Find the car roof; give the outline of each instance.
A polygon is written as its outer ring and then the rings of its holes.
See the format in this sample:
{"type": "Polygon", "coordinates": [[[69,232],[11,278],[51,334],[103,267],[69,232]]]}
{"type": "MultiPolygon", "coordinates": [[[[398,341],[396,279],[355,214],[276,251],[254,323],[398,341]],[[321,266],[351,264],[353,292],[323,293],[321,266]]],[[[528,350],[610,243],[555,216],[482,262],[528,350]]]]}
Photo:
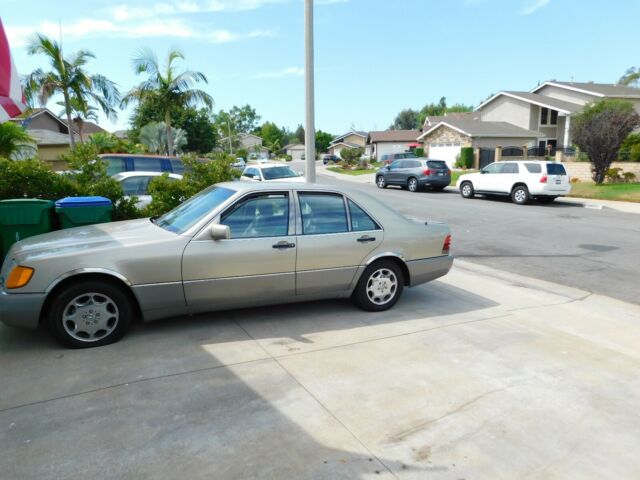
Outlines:
{"type": "Polygon", "coordinates": [[[134,177],[143,176],[160,176],[166,173],[173,178],[182,178],[182,175],[177,174],[169,172],[145,171],[127,171],[125,172],[121,172],[113,175],[112,178],[117,180],[134,177]]]}

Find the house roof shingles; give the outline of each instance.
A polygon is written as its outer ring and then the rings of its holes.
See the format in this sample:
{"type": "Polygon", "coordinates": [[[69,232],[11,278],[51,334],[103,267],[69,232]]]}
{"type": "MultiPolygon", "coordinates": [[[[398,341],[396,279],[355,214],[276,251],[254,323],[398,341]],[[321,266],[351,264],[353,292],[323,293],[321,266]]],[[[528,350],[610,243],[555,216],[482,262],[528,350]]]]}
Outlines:
{"type": "Polygon", "coordinates": [[[387,130],[385,131],[372,131],[369,133],[370,143],[385,142],[413,142],[417,139],[421,132],[417,130],[387,130]]]}
{"type": "Polygon", "coordinates": [[[534,93],[518,91],[506,91],[501,93],[521,98],[526,101],[544,105],[554,109],[564,111],[568,113],[574,113],[583,109],[583,106],[581,105],[547,96],[541,95],[534,93]]]}
{"type": "Polygon", "coordinates": [[[609,97],[631,97],[640,98],[640,88],[639,88],[616,84],[609,84],[585,82],[572,82],[550,81],[535,88],[534,92],[546,85],[556,85],[583,90],[609,97]]]}
{"type": "Polygon", "coordinates": [[[543,133],[522,128],[506,122],[484,121],[476,120],[447,118],[433,126],[422,134],[418,139],[423,139],[439,127],[444,125],[462,132],[472,137],[507,138],[537,138],[544,137],[543,133]]]}

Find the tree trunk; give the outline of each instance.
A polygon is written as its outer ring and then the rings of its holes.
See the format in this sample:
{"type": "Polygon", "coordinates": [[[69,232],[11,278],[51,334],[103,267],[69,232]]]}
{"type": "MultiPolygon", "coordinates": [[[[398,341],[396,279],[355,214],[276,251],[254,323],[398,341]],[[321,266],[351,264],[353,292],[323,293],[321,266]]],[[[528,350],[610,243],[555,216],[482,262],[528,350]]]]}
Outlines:
{"type": "Polygon", "coordinates": [[[167,136],[167,152],[169,156],[173,156],[174,155],[173,134],[171,126],[170,112],[166,112],[165,116],[165,120],[167,136]]]}
{"type": "Polygon", "coordinates": [[[70,144],[71,150],[75,149],[75,140],[73,134],[73,127],[71,115],[71,111],[69,94],[66,88],[63,90],[63,94],[65,106],[67,122],[70,144]]]}
{"type": "Polygon", "coordinates": [[[82,145],[84,143],[83,136],[83,121],[82,119],[78,117],[76,120],[78,127],[79,140],[82,145]]]}

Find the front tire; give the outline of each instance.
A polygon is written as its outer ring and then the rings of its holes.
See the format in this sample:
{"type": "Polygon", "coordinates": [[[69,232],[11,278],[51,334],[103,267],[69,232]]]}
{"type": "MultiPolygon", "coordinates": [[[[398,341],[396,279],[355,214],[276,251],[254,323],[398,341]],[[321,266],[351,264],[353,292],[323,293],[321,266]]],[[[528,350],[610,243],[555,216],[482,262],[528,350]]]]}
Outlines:
{"type": "Polygon", "coordinates": [[[417,179],[413,177],[410,177],[407,183],[407,187],[410,192],[417,192],[419,189],[419,184],[417,179]]]}
{"type": "Polygon", "coordinates": [[[57,294],[50,308],[49,325],[53,334],[60,343],[67,347],[74,348],[88,348],[101,346],[116,342],[123,337],[132,321],[134,310],[129,296],[119,287],[113,284],[94,280],[70,285],[57,294]]]}
{"type": "Polygon", "coordinates": [[[516,204],[521,205],[525,205],[529,200],[529,193],[527,187],[523,185],[519,185],[514,188],[511,195],[512,201],[516,204]]]}
{"type": "Polygon", "coordinates": [[[463,198],[470,199],[474,197],[475,196],[475,192],[473,186],[470,182],[463,182],[460,187],[460,193],[463,198]]]}
{"type": "Polygon", "coordinates": [[[382,260],[374,263],[367,267],[363,273],[353,293],[352,298],[357,305],[364,310],[376,312],[386,310],[392,307],[398,300],[402,294],[404,283],[404,277],[403,273],[397,264],[390,260],[382,260]]]}
{"type": "Polygon", "coordinates": [[[382,189],[387,187],[387,184],[385,179],[384,176],[380,175],[376,178],[376,185],[379,186],[377,187],[382,189]]]}

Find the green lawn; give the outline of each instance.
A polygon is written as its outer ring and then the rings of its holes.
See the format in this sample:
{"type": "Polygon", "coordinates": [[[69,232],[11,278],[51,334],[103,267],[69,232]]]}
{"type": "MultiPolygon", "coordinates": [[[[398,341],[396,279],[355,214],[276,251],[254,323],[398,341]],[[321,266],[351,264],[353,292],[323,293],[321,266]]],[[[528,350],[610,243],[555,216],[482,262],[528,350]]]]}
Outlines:
{"type": "Polygon", "coordinates": [[[451,174],[451,181],[450,186],[454,186],[461,175],[469,173],[473,173],[477,172],[477,170],[473,170],[469,169],[470,170],[456,171],[452,171],[451,174]]]}
{"type": "Polygon", "coordinates": [[[620,184],[604,184],[600,185],[590,182],[581,182],[572,184],[572,189],[569,196],[574,197],[633,202],[640,202],[640,183],[620,184]]]}
{"type": "Polygon", "coordinates": [[[378,170],[377,168],[358,170],[344,170],[343,168],[339,167],[327,167],[327,170],[338,173],[342,174],[353,175],[362,175],[374,173],[378,170]]]}

